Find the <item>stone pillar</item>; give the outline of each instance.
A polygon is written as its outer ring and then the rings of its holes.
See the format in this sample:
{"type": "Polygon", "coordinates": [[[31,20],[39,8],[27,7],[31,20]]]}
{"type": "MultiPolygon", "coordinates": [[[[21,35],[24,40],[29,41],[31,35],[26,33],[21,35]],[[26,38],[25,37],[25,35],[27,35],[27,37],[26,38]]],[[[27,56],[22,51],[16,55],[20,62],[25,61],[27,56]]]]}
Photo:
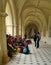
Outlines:
{"type": "Polygon", "coordinates": [[[0,46],[1,54],[2,54],[1,57],[1,64],[5,64],[8,60],[7,52],[7,48],[6,37],[6,30],[5,21],[6,13],[2,12],[0,12],[0,44],[1,48],[0,46]]]}
{"type": "MultiPolygon", "coordinates": [[[[0,65],[2,65],[2,53],[1,44],[0,42],[0,65]]],[[[0,41],[1,42],[1,38],[0,41]]]]}
{"type": "Polygon", "coordinates": [[[19,36],[19,21],[17,16],[16,25],[16,35],[19,36]]]}
{"type": "Polygon", "coordinates": [[[21,28],[21,19],[19,17],[19,35],[23,34],[22,33],[21,28]]]}

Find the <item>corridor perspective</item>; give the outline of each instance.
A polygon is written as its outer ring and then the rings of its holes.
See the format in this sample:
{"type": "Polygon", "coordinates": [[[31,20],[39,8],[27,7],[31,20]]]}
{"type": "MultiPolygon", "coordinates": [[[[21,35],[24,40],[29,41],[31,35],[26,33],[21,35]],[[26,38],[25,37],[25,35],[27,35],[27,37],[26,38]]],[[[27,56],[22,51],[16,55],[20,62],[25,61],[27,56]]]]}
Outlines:
{"type": "Polygon", "coordinates": [[[26,64],[31,65],[51,65],[51,0],[0,0],[0,65],[28,65],[26,64]],[[27,50],[27,54],[25,53],[24,52],[24,48],[28,49],[27,50]],[[35,37],[35,33],[36,35],[36,40],[35,37]],[[39,37],[38,35],[39,32],[39,37]]]}

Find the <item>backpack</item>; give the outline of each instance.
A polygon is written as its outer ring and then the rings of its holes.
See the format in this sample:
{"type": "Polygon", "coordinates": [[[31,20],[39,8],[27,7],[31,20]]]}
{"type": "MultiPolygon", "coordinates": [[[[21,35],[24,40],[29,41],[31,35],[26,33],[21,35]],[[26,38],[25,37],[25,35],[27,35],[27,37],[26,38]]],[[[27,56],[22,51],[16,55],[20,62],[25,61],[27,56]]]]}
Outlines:
{"type": "Polygon", "coordinates": [[[27,53],[27,49],[28,48],[24,47],[23,52],[24,53],[26,54],[27,53]]]}

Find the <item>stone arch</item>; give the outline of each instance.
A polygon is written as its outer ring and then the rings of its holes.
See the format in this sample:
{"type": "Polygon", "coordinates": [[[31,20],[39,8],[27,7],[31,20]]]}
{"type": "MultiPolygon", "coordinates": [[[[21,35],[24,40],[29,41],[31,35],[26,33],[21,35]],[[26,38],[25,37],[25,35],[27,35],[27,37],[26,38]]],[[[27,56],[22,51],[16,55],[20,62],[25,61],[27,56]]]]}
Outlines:
{"type": "Polygon", "coordinates": [[[35,25],[40,27],[41,28],[43,28],[43,26],[40,22],[40,20],[36,18],[34,19],[33,20],[34,17],[31,16],[27,18],[26,19],[23,24],[24,24],[23,28],[27,27],[25,26],[27,25],[31,22],[35,24],[35,25]],[[41,27],[41,26],[42,26],[42,27],[41,27]]]}
{"type": "MultiPolygon", "coordinates": [[[[11,14],[12,22],[11,27],[12,25],[12,35],[15,36],[16,34],[16,29],[18,24],[17,23],[17,16],[16,11],[15,7],[16,9],[15,5],[12,0],[10,0],[6,2],[5,10],[6,12],[7,3],[9,5],[11,14]]],[[[7,15],[6,19],[8,17],[7,15]]]]}

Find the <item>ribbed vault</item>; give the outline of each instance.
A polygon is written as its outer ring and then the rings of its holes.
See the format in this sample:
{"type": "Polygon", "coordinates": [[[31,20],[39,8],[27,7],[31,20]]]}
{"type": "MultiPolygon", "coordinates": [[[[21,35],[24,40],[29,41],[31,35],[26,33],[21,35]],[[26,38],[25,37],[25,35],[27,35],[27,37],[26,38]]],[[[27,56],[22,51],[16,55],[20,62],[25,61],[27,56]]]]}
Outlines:
{"type": "Polygon", "coordinates": [[[26,0],[26,1],[23,6],[20,13],[20,16],[22,24],[22,32],[25,32],[25,28],[28,28],[26,27],[30,22],[31,20],[31,24],[33,22],[38,28],[38,32],[39,30],[41,34],[42,31],[43,35],[46,35],[47,29],[48,31],[49,21],[49,17],[51,14],[51,1],[49,0],[27,0],[29,1],[26,0]]]}
{"type": "MultiPolygon", "coordinates": [[[[50,37],[51,35],[50,31],[51,33],[51,0],[10,0],[8,1],[13,2],[14,5],[12,5],[14,6],[10,8],[12,8],[14,7],[15,10],[14,9],[15,12],[15,14],[16,16],[13,15],[14,18],[16,18],[16,25],[18,28],[17,32],[21,34],[19,35],[22,35],[23,36],[25,32],[25,29],[30,26],[28,26],[31,22],[32,24],[31,25],[35,24],[33,25],[36,27],[37,25],[38,30],[42,35],[46,35],[46,32],[50,37]]],[[[13,9],[12,9],[12,10],[13,10],[13,9]]]]}

